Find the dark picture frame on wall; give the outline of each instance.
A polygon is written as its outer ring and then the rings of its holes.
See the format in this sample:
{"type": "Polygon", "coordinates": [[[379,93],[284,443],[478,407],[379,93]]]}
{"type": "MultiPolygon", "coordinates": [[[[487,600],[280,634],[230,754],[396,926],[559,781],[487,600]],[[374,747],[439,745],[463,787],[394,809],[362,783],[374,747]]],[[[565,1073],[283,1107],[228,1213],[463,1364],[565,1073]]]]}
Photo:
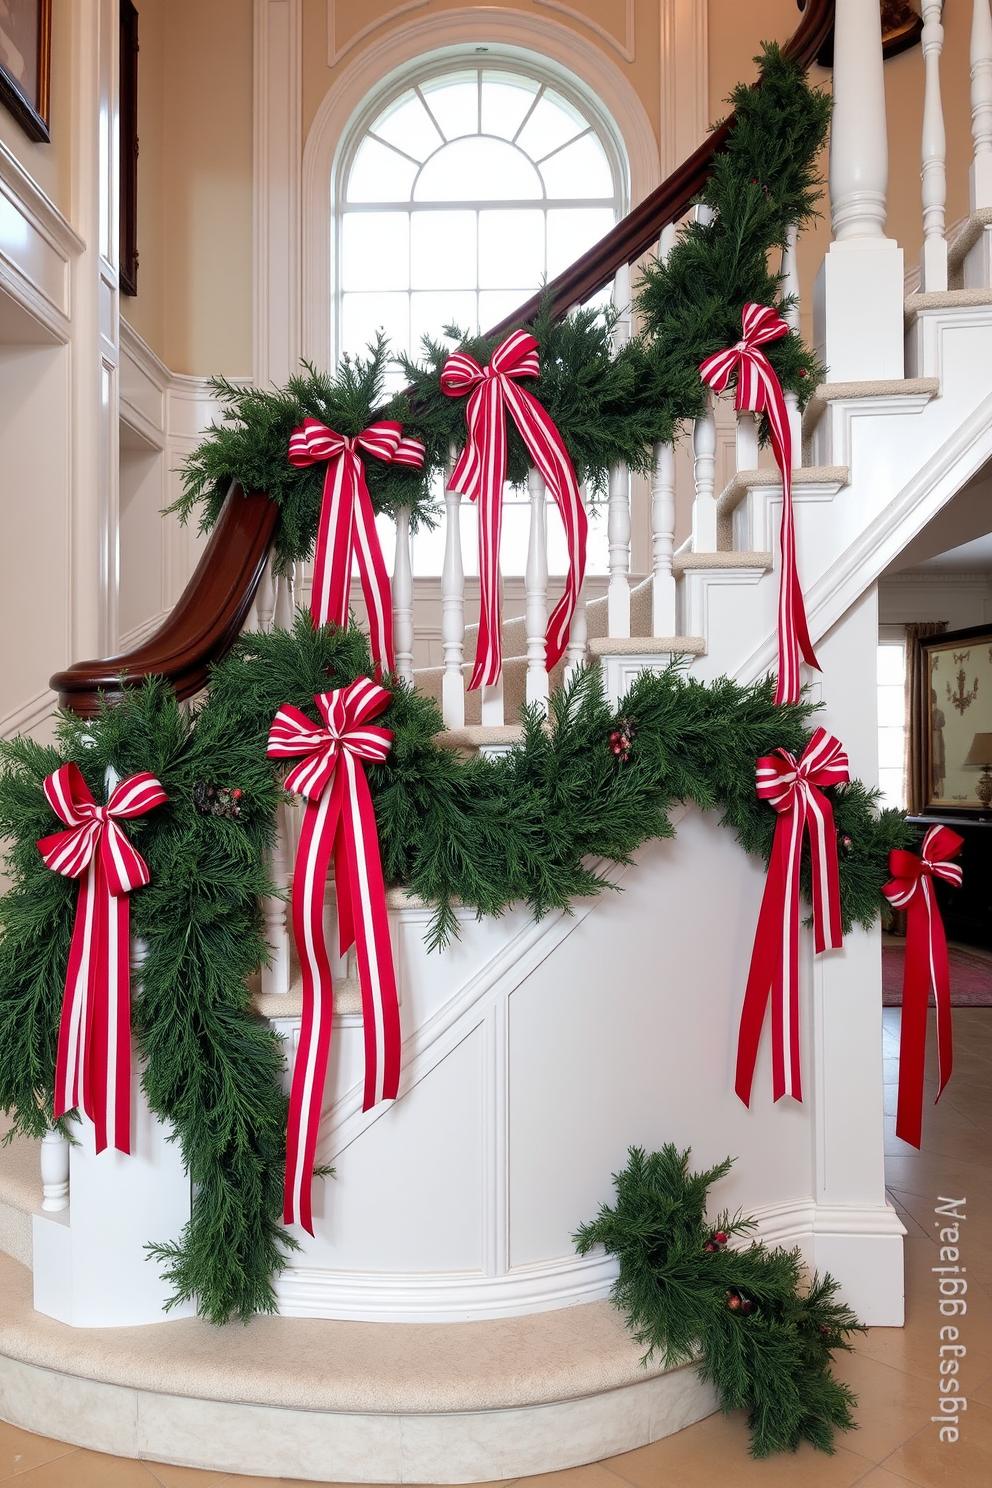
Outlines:
{"type": "Polygon", "coordinates": [[[924,734],[921,753],[925,762],[926,787],[924,813],[929,815],[960,816],[962,820],[988,818],[992,810],[992,624],[924,637],[920,642],[923,666],[924,734]]]}
{"type": "Polygon", "coordinates": [[[14,117],[32,140],[45,143],[50,142],[51,30],[52,0],[0,0],[0,101],[14,117]]]}
{"type": "Polygon", "coordinates": [[[137,240],[138,138],[137,94],[138,90],[138,12],[131,0],[120,0],[119,76],[120,206],[119,283],[122,294],[136,297],[139,256],[137,240]]]}

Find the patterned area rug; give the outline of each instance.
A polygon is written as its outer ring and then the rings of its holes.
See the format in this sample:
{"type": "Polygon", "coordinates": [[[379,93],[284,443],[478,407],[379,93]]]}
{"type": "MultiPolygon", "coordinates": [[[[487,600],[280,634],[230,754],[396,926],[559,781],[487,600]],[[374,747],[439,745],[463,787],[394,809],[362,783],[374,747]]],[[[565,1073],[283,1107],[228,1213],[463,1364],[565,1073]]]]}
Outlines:
{"type": "MultiPolygon", "coordinates": [[[[992,1007],[992,956],[955,946],[949,946],[949,957],[952,1007],[992,1007]]],[[[904,966],[905,941],[884,936],[882,950],[883,1007],[901,1007],[904,966]]],[[[931,991],[930,1006],[935,1000],[931,991]]]]}

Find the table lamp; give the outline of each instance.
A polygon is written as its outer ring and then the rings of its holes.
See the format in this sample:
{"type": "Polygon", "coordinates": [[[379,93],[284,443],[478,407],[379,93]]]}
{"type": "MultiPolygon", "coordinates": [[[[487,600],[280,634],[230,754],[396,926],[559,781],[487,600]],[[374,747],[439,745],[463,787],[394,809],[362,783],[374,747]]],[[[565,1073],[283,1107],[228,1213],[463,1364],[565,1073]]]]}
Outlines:
{"type": "Polygon", "coordinates": [[[963,766],[981,768],[983,773],[976,786],[976,796],[987,809],[992,803],[992,775],[989,770],[992,765],[992,732],[975,734],[963,766]]]}

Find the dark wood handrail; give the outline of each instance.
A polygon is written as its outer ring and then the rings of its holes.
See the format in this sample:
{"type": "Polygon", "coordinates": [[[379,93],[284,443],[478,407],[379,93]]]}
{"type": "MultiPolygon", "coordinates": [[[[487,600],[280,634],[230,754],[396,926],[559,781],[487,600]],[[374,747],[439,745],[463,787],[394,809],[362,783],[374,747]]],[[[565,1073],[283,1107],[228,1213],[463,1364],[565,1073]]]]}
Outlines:
{"type": "MultiPolygon", "coordinates": [[[[277,506],[266,494],[246,493],[233,486],[198,565],[181,598],[159,631],[133,651],[104,660],[80,662],[50,678],[61,706],[85,717],[98,712],[100,693],[110,702],[121,696],[121,688],[150,675],[163,675],[183,698],[193,695],[205,684],[210,664],[227,653],[241,630],[262,575],[276,525],[277,506]]],[[[713,158],[723,149],[734,122],[732,114],[667,179],[588,252],[549,284],[555,314],[560,317],[610,284],[620,266],[634,262],[655,245],[663,228],[684,216],[710,174],[713,158]]],[[[833,34],[834,0],[807,0],[802,20],[784,50],[804,67],[812,63],[833,34]]],[[[544,296],[537,294],[491,332],[497,335],[533,317],[544,296]]]]}

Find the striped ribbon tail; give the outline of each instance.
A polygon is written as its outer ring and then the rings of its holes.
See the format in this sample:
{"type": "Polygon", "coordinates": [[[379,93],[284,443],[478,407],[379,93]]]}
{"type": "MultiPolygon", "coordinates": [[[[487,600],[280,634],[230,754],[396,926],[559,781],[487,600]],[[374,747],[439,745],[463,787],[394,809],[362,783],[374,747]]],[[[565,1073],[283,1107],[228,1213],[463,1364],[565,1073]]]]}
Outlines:
{"type": "Polygon", "coordinates": [[[401,424],[389,419],[371,425],[357,437],[345,437],[310,418],[291,435],[288,459],[299,469],[325,460],[326,470],[314,555],[311,613],[316,628],[331,623],[346,628],[349,619],[352,560],[356,559],[367,612],[372,656],[381,672],[391,672],[394,668],[390,583],[381,548],[361,452],[369,454],[385,462],[410,467],[421,467],[426,454],[420,441],[401,436],[401,424]]]}
{"type": "Polygon", "coordinates": [[[934,890],[935,877],[959,888],[962,881],[961,865],[948,861],[960,852],[964,839],[943,825],[929,828],[918,856],[900,849],[890,852],[889,868],[894,877],[881,890],[894,907],[907,909],[907,926],[900,1038],[900,1059],[896,1135],[917,1148],[921,1146],[928,1003],[931,987],[935,996],[938,1070],[937,1100],[952,1074],[953,1057],[949,959],[944,928],[934,890]]]}
{"type": "Polygon", "coordinates": [[[780,535],[781,563],[777,624],[778,651],[776,703],[797,703],[801,690],[800,660],[819,670],[810,638],[803,596],[798,574],[792,484],[792,432],[781,384],[761,346],[788,334],[788,324],[770,307],[749,303],[743,308],[741,341],[705,360],[700,367],[701,378],[717,393],[723,393],[736,374],[736,410],[766,413],[773,450],[782,479],[783,503],[780,535]]]}
{"type": "Polygon", "coordinates": [[[333,990],[330,960],[324,935],[323,908],[330,863],[334,863],[341,954],[355,943],[362,994],[365,1041],[364,1110],[398,1095],[401,1042],[398,1001],[375,816],[363,761],[386,759],[392,738],[390,731],[368,723],[389,703],[390,694],[366,677],[348,687],[314,697],[324,723],[322,727],[288,704],[278,711],[269,735],[268,756],[277,760],[303,757],[286,778],[286,789],[304,795],[306,805],[293,878],[292,907],[294,931],[303,974],[303,1017],[290,1097],[284,1201],[284,1222],[298,1223],[312,1235],[312,1180],[332,1033],[333,990]]]}
{"type": "Polygon", "coordinates": [[[746,985],[739,1032],[735,1088],[744,1105],[749,1105],[761,1032],[769,999],[771,1004],[773,1100],[786,1095],[802,1100],[799,989],[799,951],[801,912],[800,871],[804,834],[809,833],[813,887],[814,944],[817,953],[843,944],[836,837],[831,803],[819,787],[841,784],[849,779],[847,758],[839,741],[822,729],[817,729],[799,761],[785,749],[757,761],[757,793],[779,812],[746,985]]]}
{"type": "Polygon", "coordinates": [[[114,819],[140,816],[168,798],[156,778],[144,772],[118,784],[105,807],[97,806],[77,766],[69,763],[45,779],[45,793],[57,816],[71,828],[40,840],[37,845],[48,868],[80,881],[69,955],[56,1058],[54,1113],[56,1118],[79,1106],[94,1124],[97,1153],[109,1146],[130,1153],[131,1059],[129,893],[150,881],[147,866],[114,819]]]}
{"type": "Polygon", "coordinates": [[[564,527],[570,564],[565,589],[549,619],[545,640],[546,668],[551,671],[566,650],[571,622],[581,592],[586,560],[587,518],[574,469],[558,429],[538,399],[517,384],[515,379],[537,376],[540,370],[536,339],[525,331],[515,331],[497,347],[485,369],[466,353],[454,353],[440,375],[442,391],[453,397],[470,393],[466,409],[467,440],[449,480],[449,488],[467,495],[478,503],[480,588],[480,626],[476,657],[468,690],[497,683],[502,667],[499,573],[503,487],[506,476],[507,445],[506,416],[509,412],[534,463],[557,504],[564,527]]]}

